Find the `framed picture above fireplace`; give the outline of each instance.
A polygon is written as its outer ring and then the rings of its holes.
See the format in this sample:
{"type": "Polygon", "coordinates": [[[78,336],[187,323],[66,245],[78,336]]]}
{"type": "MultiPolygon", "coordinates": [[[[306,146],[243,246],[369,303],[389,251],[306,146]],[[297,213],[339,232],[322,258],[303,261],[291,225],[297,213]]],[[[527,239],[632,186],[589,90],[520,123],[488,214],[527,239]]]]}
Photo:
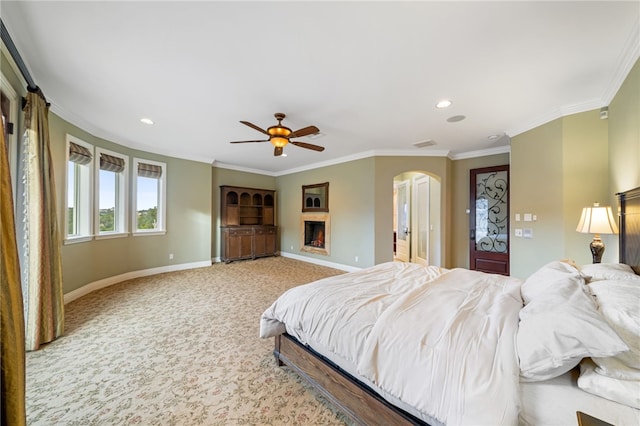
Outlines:
{"type": "Polygon", "coordinates": [[[302,212],[329,212],[329,182],[319,184],[307,185],[302,185],[302,212]]]}

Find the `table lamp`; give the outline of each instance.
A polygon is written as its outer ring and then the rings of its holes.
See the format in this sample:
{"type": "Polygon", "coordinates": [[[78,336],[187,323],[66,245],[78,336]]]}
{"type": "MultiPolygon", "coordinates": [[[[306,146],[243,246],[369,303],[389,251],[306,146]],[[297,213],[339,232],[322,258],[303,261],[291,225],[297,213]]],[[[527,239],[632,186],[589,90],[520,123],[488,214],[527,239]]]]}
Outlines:
{"type": "Polygon", "coordinates": [[[618,234],[618,229],[610,206],[602,207],[597,202],[591,207],[586,207],[582,209],[582,213],[576,231],[583,233],[591,233],[595,234],[593,239],[590,244],[590,249],[593,259],[593,263],[601,263],[602,256],[606,247],[600,238],[600,234],[618,234]]]}

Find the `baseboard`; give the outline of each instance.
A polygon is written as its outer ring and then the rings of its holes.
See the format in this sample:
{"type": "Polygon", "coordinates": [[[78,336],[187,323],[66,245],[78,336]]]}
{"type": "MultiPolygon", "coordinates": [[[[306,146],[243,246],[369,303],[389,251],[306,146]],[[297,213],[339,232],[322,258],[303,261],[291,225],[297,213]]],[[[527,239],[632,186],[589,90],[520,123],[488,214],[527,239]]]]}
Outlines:
{"type": "Polygon", "coordinates": [[[126,280],[163,273],[211,266],[211,261],[202,261],[200,262],[195,262],[175,265],[171,265],[136,271],[133,271],[92,282],[83,286],[64,295],[64,303],[66,304],[99,289],[101,289],[126,280]]]}
{"type": "Polygon", "coordinates": [[[281,256],[319,265],[341,270],[348,272],[353,272],[361,270],[362,268],[331,262],[319,259],[295,254],[286,252],[280,252],[281,256]]]}

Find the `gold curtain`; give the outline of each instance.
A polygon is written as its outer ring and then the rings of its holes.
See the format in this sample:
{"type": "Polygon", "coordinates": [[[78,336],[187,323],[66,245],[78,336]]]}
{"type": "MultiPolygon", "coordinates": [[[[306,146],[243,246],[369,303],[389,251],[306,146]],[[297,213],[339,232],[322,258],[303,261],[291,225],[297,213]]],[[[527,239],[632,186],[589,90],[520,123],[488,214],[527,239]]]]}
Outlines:
{"type": "Polygon", "coordinates": [[[25,396],[25,339],[23,305],[20,278],[20,271],[15,231],[13,199],[10,172],[2,120],[0,122],[0,278],[0,400],[1,425],[26,425],[25,396]]]}
{"type": "Polygon", "coordinates": [[[48,115],[48,106],[42,93],[28,93],[23,111],[25,115],[25,125],[23,166],[24,196],[23,200],[25,216],[24,229],[25,259],[22,272],[22,287],[25,310],[26,350],[37,350],[41,344],[49,342],[62,335],[64,327],[64,313],[60,243],[56,210],[56,197],[53,168],[50,151],[48,115]]]}

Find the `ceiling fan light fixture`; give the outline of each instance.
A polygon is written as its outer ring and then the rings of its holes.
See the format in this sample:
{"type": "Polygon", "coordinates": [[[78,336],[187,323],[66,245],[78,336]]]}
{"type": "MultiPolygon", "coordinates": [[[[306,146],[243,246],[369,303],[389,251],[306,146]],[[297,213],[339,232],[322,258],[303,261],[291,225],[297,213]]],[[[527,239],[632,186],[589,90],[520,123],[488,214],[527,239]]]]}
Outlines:
{"type": "Polygon", "coordinates": [[[270,142],[276,147],[281,147],[281,148],[288,144],[289,140],[285,137],[275,136],[270,137],[270,142]]]}
{"type": "Polygon", "coordinates": [[[254,124],[247,121],[241,121],[239,122],[259,132],[268,136],[268,139],[256,140],[232,141],[229,143],[233,143],[270,142],[274,147],[274,157],[283,156],[283,148],[290,143],[299,147],[320,152],[324,150],[324,147],[305,142],[297,141],[292,141],[289,139],[303,137],[321,133],[317,127],[312,125],[293,131],[289,127],[282,126],[281,121],[285,118],[285,114],[281,113],[275,113],[274,116],[279,124],[270,127],[265,130],[254,124]]]}
{"type": "Polygon", "coordinates": [[[267,129],[267,133],[271,136],[274,137],[278,136],[279,137],[288,138],[289,136],[292,132],[289,128],[282,126],[272,126],[267,129]]]}

